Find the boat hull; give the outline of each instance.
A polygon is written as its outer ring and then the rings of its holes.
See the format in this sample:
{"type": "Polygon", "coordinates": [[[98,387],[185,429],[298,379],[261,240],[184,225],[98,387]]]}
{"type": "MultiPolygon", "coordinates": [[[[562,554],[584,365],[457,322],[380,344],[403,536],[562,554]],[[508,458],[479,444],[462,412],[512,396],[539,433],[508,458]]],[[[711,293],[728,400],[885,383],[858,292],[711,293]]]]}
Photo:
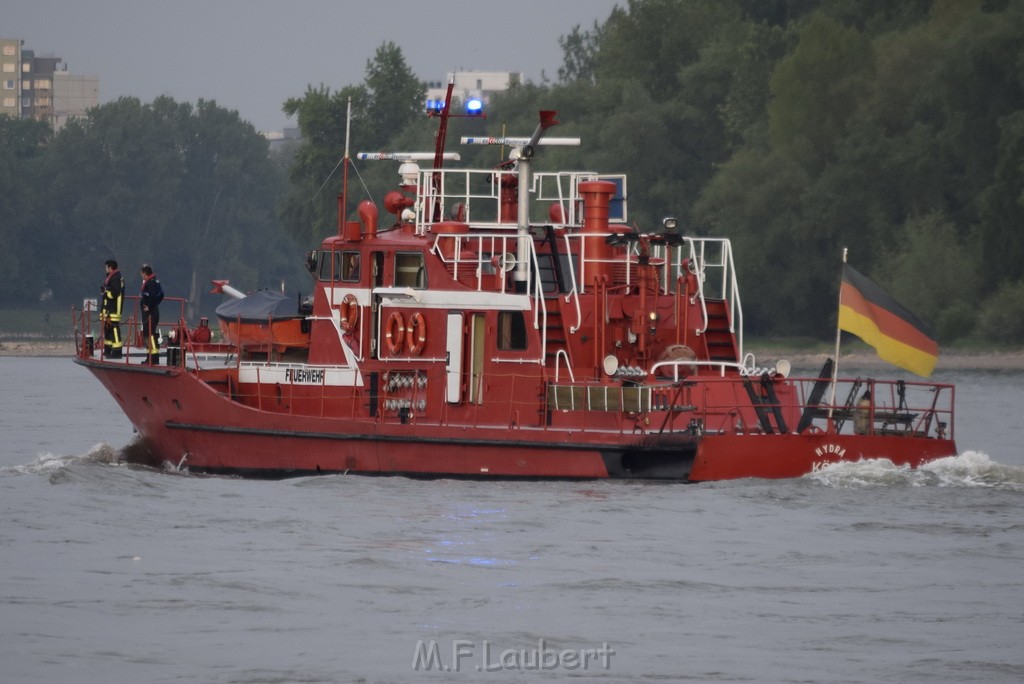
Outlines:
{"type": "Polygon", "coordinates": [[[913,468],[928,460],[957,454],[954,441],[929,438],[825,434],[783,435],[640,434],[484,425],[442,425],[382,423],[368,419],[310,416],[269,412],[241,405],[182,368],[111,363],[79,358],[75,361],[89,369],[108,390],[145,440],[148,465],[167,463],[197,471],[273,477],[332,472],[442,477],[539,478],[625,478],[701,481],[743,478],[785,478],[802,476],[827,463],[882,457],[913,468]]]}

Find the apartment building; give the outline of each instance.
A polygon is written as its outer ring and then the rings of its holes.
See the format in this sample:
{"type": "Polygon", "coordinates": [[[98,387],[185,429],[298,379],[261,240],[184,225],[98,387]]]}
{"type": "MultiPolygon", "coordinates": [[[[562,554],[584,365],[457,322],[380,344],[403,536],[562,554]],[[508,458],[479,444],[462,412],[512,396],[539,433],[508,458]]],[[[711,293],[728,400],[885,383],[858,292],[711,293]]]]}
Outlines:
{"type": "Polygon", "coordinates": [[[56,132],[71,118],[85,116],[89,108],[98,106],[98,77],[73,74],[69,74],[62,58],[49,54],[38,54],[33,50],[25,49],[23,39],[0,39],[0,115],[5,114],[13,118],[26,119],[32,118],[48,122],[56,132]]]}

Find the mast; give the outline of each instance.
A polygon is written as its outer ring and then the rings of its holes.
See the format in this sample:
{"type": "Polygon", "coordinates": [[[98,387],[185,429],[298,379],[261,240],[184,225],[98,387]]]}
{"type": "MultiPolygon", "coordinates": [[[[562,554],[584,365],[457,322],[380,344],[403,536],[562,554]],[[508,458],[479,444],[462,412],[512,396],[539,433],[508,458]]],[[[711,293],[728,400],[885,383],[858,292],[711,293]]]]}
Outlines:
{"type": "Polygon", "coordinates": [[[350,161],[350,150],[349,146],[350,138],[351,108],[351,97],[349,97],[347,103],[345,138],[345,146],[343,160],[343,175],[342,190],[339,197],[337,224],[338,234],[339,237],[344,237],[344,230],[347,214],[347,198],[348,176],[350,161]]]}
{"type": "Polygon", "coordinates": [[[440,119],[435,145],[435,150],[433,164],[434,171],[431,177],[432,194],[435,198],[431,219],[436,222],[441,220],[441,203],[435,199],[440,197],[441,173],[445,156],[446,139],[448,122],[450,117],[450,109],[455,80],[455,73],[450,73],[444,102],[440,110],[437,114],[440,119]]]}
{"type": "MultiPolygon", "coordinates": [[[[835,362],[833,366],[833,372],[831,386],[831,395],[829,413],[829,418],[831,421],[835,405],[836,389],[838,374],[840,348],[841,330],[839,326],[838,313],[842,303],[842,278],[840,281],[839,295],[837,311],[837,327],[835,339],[835,362]]],[[[842,264],[847,264],[848,248],[844,247],[842,254],[842,264]]]]}
{"type": "Polygon", "coordinates": [[[517,246],[517,262],[513,280],[520,282],[524,282],[528,279],[529,247],[531,240],[529,233],[529,200],[530,162],[535,153],[536,147],[547,129],[559,123],[555,119],[556,111],[543,110],[539,112],[540,119],[538,125],[529,141],[519,149],[519,157],[517,161],[518,169],[517,246]]]}
{"type": "MultiPolygon", "coordinates": [[[[440,118],[438,131],[435,143],[434,168],[438,170],[442,168],[446,143],[447,128],[454,85],[454,73],[449,73],[449,81],[443,106],[438,114],[440,118]]],[[[435,181],[437,177],[435,174],[435,181]]]]}

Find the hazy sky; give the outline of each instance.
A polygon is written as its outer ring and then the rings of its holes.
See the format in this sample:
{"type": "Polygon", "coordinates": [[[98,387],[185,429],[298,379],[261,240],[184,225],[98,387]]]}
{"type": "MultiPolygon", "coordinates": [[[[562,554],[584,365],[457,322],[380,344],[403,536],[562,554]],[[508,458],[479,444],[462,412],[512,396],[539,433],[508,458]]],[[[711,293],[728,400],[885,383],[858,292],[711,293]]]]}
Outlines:
{"type": "Polygon", "coordinates": [[[364,81],[366,63],[385,40],[399,45],[412,71],[424,80],[444,80],[448,71],[522,71],[527,79],[540,83],[543,71],[554,81],[563,56],[557,40],[578,24],[588,30],[596,20],[603,23],[615,5],[626,6],[626,0],[22,0],[5,0],[0,7],[0,37],[24,39],[24,48],[62,57],[70,73],[98,75],[101,104],[129,94],[147,102],[164,93],[180,101],[212,99],[225,108],[236,109],[260,131],[294,125],[280,110],[285,98],[302,95],[309,83],[337,89],[364,81]]]}

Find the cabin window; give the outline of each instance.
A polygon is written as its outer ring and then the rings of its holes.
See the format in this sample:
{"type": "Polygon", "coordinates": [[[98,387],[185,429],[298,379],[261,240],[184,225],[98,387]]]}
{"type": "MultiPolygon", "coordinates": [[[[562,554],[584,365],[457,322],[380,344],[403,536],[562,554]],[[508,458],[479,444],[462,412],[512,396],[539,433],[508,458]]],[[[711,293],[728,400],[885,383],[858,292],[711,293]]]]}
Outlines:
{"type": "Polygon", "coordinates": [[[341,280],[345,282],[358,282],[360,279],[360,252],[347,251],[342,253],[342,261],[341,265],[342,269],[341,276],[341,280]]]}
{"type": "Polygon", "coordinates": [[[321,253],[319,261],[320,268],[318,278],[321,281],[331,281],[338,282],[341,278],[341,260],[342,254],[337,252],[329,252],[325,250],[321,253]]]}
{"type": "Polygon", "coordinates": [[[524,314],[520,311],[503,311],[498,313],[498,349],[502,351],[522,351],[527,349],[527,338],[524,314]]]}
{"type": "Polygon", "coordinates": [[[395,287],[409,287],[423,290],[426,286],[426,278],[424,260],[424,255],[419,252],[412,253],[408,252],[395,254],[395,266],[394,283],[395,287]]]}

